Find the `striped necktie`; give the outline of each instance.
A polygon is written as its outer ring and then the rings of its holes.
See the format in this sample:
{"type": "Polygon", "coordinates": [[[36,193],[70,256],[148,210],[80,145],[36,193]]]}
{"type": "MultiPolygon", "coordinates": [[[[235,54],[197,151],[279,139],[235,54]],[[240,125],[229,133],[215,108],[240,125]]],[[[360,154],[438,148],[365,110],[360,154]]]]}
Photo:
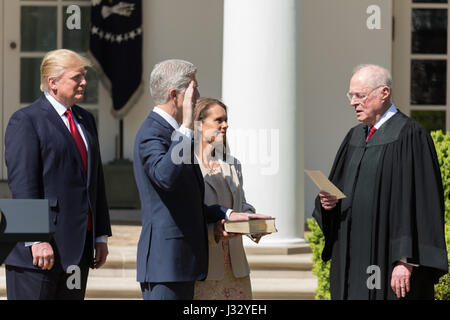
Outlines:
{"type": "Polygon", "coordinates": [[[367,137],[366,142],[370,141],[369,140],[375,132],[377,130],[374,126],[370,128],[369,133],[367,137]]]}

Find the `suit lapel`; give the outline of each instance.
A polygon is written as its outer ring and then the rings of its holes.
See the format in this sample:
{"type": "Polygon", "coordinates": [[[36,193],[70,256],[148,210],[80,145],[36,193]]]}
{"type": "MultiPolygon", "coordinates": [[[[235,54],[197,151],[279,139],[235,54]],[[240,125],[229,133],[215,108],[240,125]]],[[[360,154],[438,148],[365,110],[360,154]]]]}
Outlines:
{"type": "MultiPolygon", "coordinates": [[[[204,196],[204,181],[202,173],[199,166],[196,162],[195,160],[194,149],[194,142],[192,139],[191,150],[191,166],[195,176],[196,176],[198,182],[201,190],[202,196],[203,198],[204,196]]],[[[152,119],[160,124],[168,130],[168,141],[170,145],[172,143],[171,139],[172,135],[175,130],[164,118],[157,113],[153,111],[149,114],[148,118],[152,119]]]]}
{"type": "Polygon", "coordinates": [[[67,141],[67,143],[73,146],[75,152],[76,151],[77,151],[75,142],[70,132],[66,126],[61,118],[61,116],[57,113],[55,109],[43,94],[41,97],[41,101],[42,103],[40,105],[42,110],[43,109],[47,114],[47,119],[54,124],[54,125],[63,135],[67,141]]]}
{"type": "MultiPolygon", "coordinates": [[[[64,138],[65,142],[71,150],[72,155],[76,157],[79,169],[84,177],[82,161],[74,139],[73,138],[69,130],[63,121],[61,117],[54,108],[44,95],[41,95],[41,101],[40,106],[42,110],[46,113],[48,120],[54,125],[57,130],[61,132],[64,138]]],[[[92,148],[88,148],[89,150],[92,148]]]]}
{"type": "Polygon", "coordinates": [[[163,117],[156,113],[156,112],[153,111],[149,114],[148,118],[152,119],[156,121],[169,130],[170,134],[175,130],[163,117]]]}
{"type": "Polygon", "coordinates": [[[221,160],[219,160],[222,169],[227,183],[231,192],[234,194],[238,189],[239,185],[239,179],[234,163],[233,164],[229,164],[221,160]]]}
{"type": "MultiPolygon", "coordinates": [[[[223,161],[219,159],[219,163],[225,180],[232,195],[233,203],[239,203],[238,194],[236,191],[238,191],[239,182],[236,171],[233,165],[229,165],[223,161]]],[[[215,186],[209,174],[205,171],[206,169],[199,165],[204,182],[210,186],[212,190],[213,190],[217,193],[218,191],[215,186]]]]}
{"type": "Polygon", "coordinates": [[[206,177],[204,177],[204,175],[200,166],[199,160],[195,157],[194,146],[194,141],[192,141],[191,148],[191,160],[192,166],[198,182],[202,191],[202,196],[204,193],[204,182],[206,177]]]}
{"type": "MultiPolygon", "coordinates": [[[[239,178],[234,164],[229,164],[219,159],[219,163],[225,180],[232,195],[233,207],[232,209],[237,210],[241,210],[240,206],[242,201],[239,190],[239,178]]],[[[207,174],[206,170],[203,166],[199,165],[199,170],[203,177],[204,183],[210,186],[211,189],[217,194],[218,192],[209,174],[207,174]]]]}
{"type": "Polygon", "coordinates": [[[201,177],[201,182],[207,184],[215,191],[217,191],[216,190],[206,169],[201,162],[202,160],[197,158],[194,154],[194,159],[195,159],[197,163],[196,164],[197,169],[196,170],[196,174],[201,177]]]}
{"type": "Polygon", "coordinates": [[[226,181],[230,191],[232,195],[233,203],[233,209],[237,210],[241,210],[241,201],[239,189],[240,187],[239,179],[234,162],[231,164],[229,164],[221,160],[220,159],[220,164],[224,174],[225,180],[226,181]]]}
{"type": "Polygon", "coordinates": [[[217,192],[217,191],[213,183],[209,174],[205,174],[203,180],[204,178],[205,183],[207,183],[213,190],[217,192]]]}

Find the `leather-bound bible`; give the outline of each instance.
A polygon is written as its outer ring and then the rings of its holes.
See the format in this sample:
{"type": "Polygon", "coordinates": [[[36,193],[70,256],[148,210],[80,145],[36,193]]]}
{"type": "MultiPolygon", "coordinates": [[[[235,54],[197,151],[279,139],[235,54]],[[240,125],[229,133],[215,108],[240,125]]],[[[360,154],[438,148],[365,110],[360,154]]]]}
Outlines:
{"type": "Polygon", "coordinates": [[[275,226],[275,221],[274,217],[269,219],[253,219],[246,221],[229,221],[225,222],[224,227],[225,231],[230,233],[253,234],[258,234],[278,232],[275,226]]]}

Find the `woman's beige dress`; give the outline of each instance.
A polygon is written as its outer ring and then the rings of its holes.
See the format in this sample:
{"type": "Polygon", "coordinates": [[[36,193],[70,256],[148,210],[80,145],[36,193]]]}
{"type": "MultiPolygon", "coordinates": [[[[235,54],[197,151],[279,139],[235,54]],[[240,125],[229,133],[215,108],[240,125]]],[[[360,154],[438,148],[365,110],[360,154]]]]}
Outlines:
{"type": "MultiPolygon", "coordinates": [[[[235,277],[232,269],[229,245],[229,241],[219,241],[218,245],[222,245],[224,262],[224,270],[223,279],[219,280],[213,280],[197,281],[195,287],[194,300],[247,300],[252,299],[252,292],[250,279],[249,275],[239,278],[235,277]]],[[[205,202],[207,205],[218,204],[228,208],[234,208],[233,203],[233,196],[229,186],[224,176],[222,168],[220,166],[212,171],[204,167],[200,162],[200,167],[205,179],[209,183],[205,183],[205,202]]],[[[239,237],[235,239],[242,241],[239,237]]],[[[211,226],[208,231],[211,232],[211,226]]]]}

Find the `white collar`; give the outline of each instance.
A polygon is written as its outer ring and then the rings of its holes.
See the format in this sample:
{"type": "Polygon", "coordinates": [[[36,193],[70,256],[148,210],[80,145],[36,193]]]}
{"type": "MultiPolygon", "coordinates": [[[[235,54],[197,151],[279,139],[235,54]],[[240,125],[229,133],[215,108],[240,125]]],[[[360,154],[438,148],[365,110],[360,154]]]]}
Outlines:
{"type": "Polygon", "coordinates": [[[170,115],[166,112],[157,106],[155,106],[153,110],[156,113],[161,116],[165,120],[176,130],[178,130],[180,126],[176,120],[170,115]]]}
{"type": "Polygon", "coordinates": [[[393,116],[394,116],[398,111],[394,104],[393,103],[390,107],[383,115],[380,119],[374,126],[377,130],[386,122],[393,116]]]}
{"type": "MultiPolygon", "coordinates": [[[[64,115],[67,109],[64,105],[57,100],[50,94],[46,91],[45,90],[44,94],[47,99],[61,117],[64,115]]],[[[70,108],[69,109],[70,111],[70,108]]]]}

